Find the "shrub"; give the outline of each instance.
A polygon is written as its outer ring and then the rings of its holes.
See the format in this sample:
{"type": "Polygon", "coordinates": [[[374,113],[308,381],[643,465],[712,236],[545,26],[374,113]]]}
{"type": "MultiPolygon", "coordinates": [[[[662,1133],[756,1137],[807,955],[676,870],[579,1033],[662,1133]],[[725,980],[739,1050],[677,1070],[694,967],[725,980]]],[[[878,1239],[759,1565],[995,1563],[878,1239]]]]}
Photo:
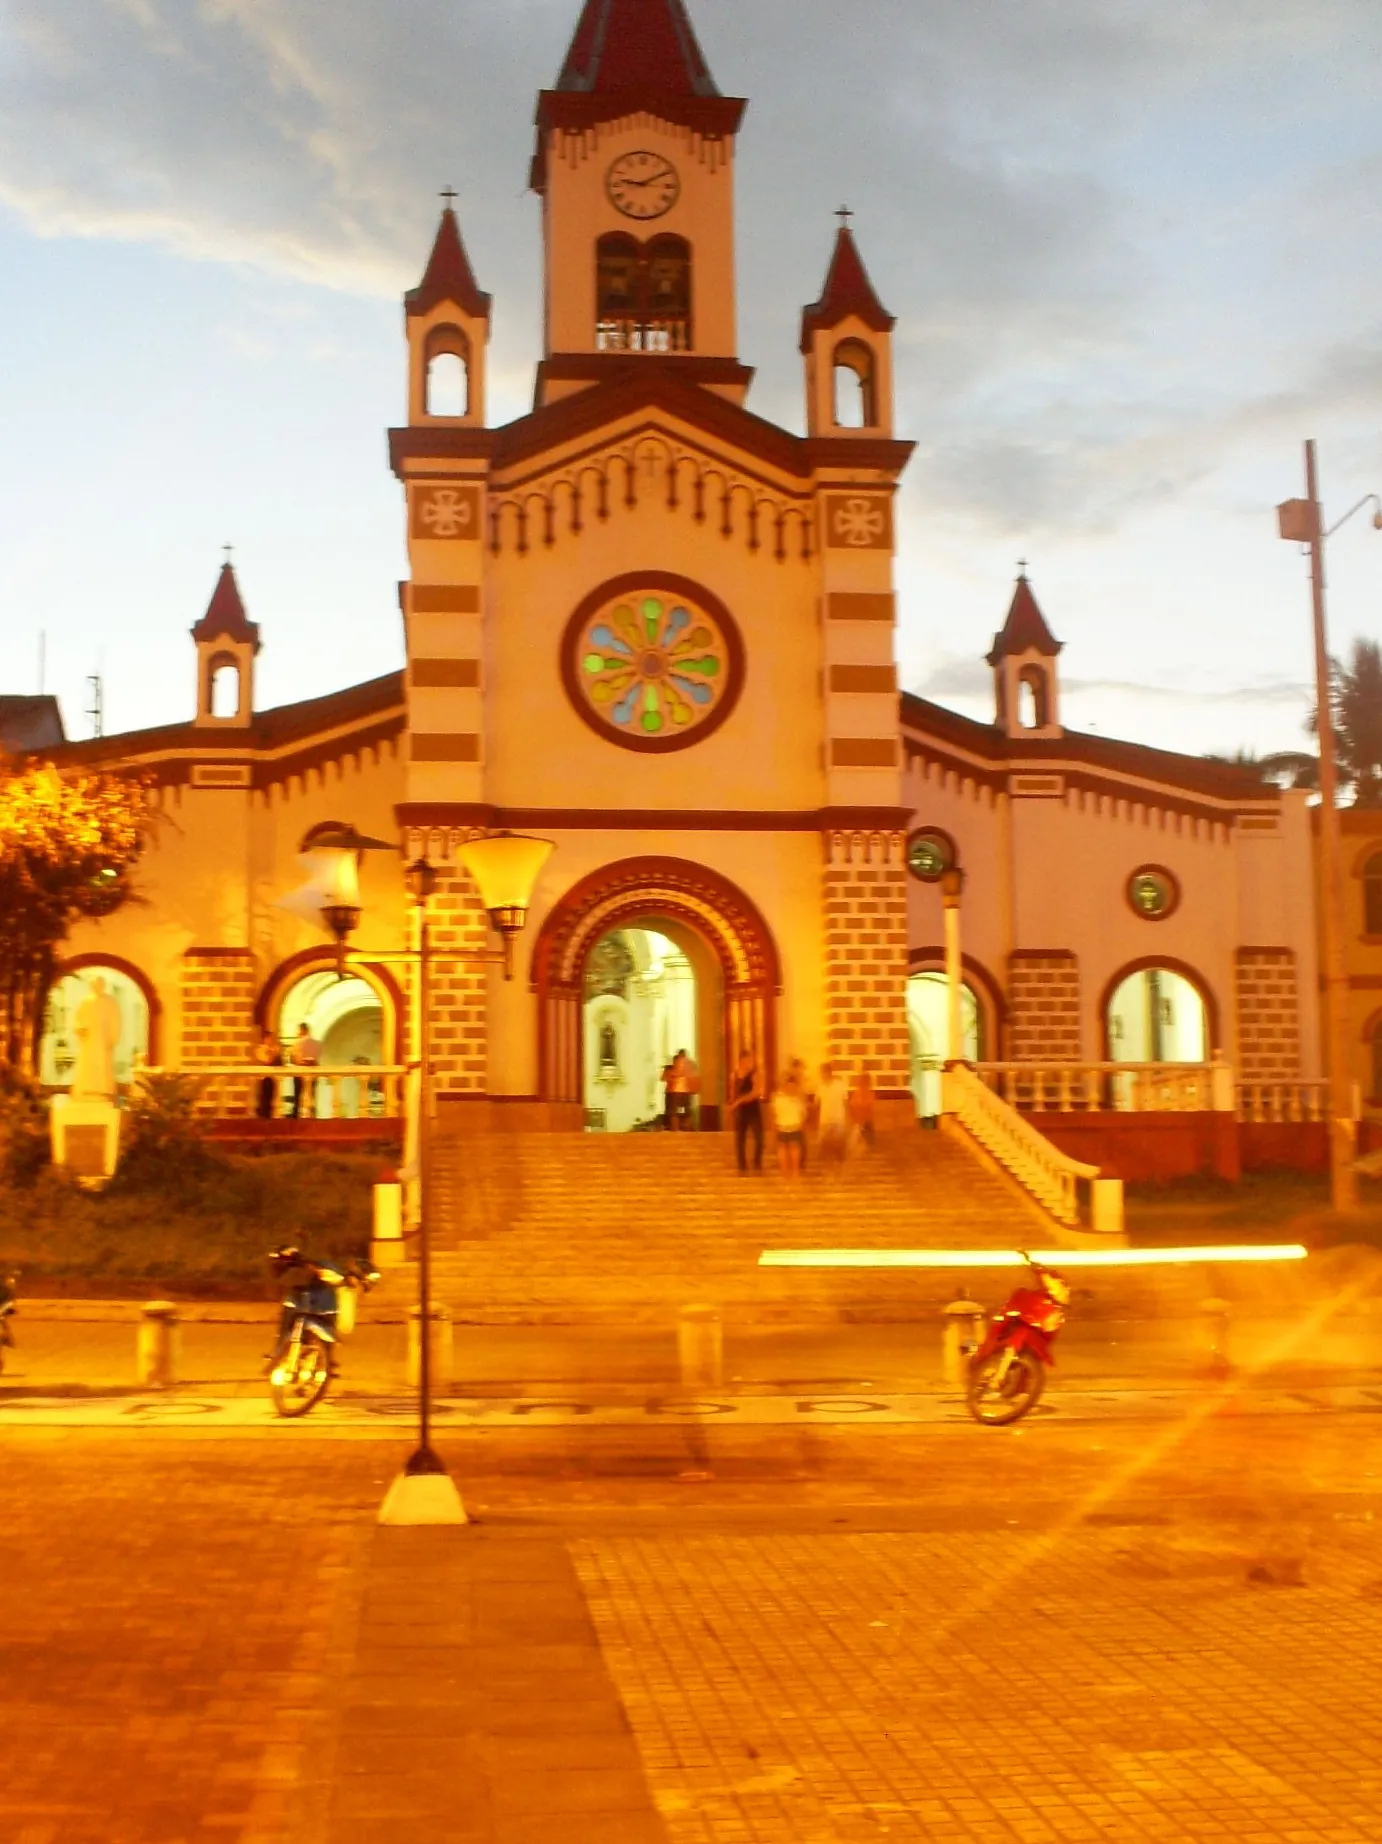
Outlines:
{"type": "Polygon", "coordinates": [[[190,1189],[199,1190],[207,1179],[226,1164],[207,1144],[195,1110],[200,1086],[195,1079],[178,1073],[142,1073],[122,1122],[119,1163],[112,1188],[122,1191],[166,1192],[179,1199],[190,1189]]]}
{"type": "Polygon", "coordinates": [[[9,1065],[0,1065],[0,1182],[19,1189],[31,1188],[40,1172],[50,1163],[50,1146],[47,1119],[37,1085],[9,1065]]]}

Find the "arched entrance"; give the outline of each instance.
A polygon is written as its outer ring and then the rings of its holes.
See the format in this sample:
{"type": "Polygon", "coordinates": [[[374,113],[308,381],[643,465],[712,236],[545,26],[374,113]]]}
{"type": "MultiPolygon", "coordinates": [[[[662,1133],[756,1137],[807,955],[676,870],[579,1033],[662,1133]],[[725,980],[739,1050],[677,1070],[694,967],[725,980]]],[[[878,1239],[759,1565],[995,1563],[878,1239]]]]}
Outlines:
{"type": "Polygon", "coordinates": [[[1109,1062],[1205,1064],[1211,1056],[1212,1021],[1204,992],[1186,970],[1163,964],[1143,964],[1115,979],[1105,1001],[1105,1027],[1109,1062]]]}
{"type": "Polygon", "coordinates": [[[396,1062],[398,1053],[400,994],[385,970],[364,965],[342,980],[337,973],[334,956],[326,950],[312,950],[281,965],[261,995],[255,1015],[279,1040],[286,1058],[302,1024],[320,1047],[320,1063],[329,1066],[359,1066],[361,1075],[316,1083],[312,1113],[318,1117],[358,1118],[382,1111],[386,1101],[380,1081],[369,1077],[368,1068],[396,1062]]]}
{"type": "Polygon", "coordinates": [[[610,1047],[609,1038],[590,1040],[588,1034],[611,1027],[618,1031],[615,1005],[599,1012],[600,986],[630,981],[640,952],[662,959],[662,978],[683,959],[694,981],[695,1039],[688,1047],[701,1067],[701,1123],[718,1126],[728,1072],[742,1049],[752,1049],[769,1072],[776,1059],[776,1001],[781,989],[780,966],[773,938],[761,913],[740,889],[718,873],[688,861],[651,857],[626,860],[591,874],[567,892],[542,925],[534,950],[533,981],[539,1000],[539,1070],[543,1100],[586,1104],[588,1075],[610,1047]],[[672,954],[663,956],[652,937],[670,944],[672,954]],[[604,945],[622,934],[623,947],[604,945]]]}
{"type": "MultiPolygon", "coordinates": [[[[940,1079],[949,1051],[949,982],[943,970],[921,970],[910,975],[905,992],[911,1061],[911,1085],[919,1115],[927,1119],[941,1113],[940,1079]]],[[[966,981],[961,988],[961,1017],[962,1039],[957,1055],[971,1064],[982,1060],[986,1046],[985,1016],[981,1000],[974,987],[966,981]]]]}
{"type": "Polygon", "coordinates": [[[707,1098],[720,1091],[719,968],[699,938],[672,921],[654,916],[609,932],[594,944],[585,969],[583,1017],[584,1101],[587,1127],[605,1132],[625,1132],[660,1124],[666,1109],[662,1072],[681,1049],[697,1063],[707,1098]]]}

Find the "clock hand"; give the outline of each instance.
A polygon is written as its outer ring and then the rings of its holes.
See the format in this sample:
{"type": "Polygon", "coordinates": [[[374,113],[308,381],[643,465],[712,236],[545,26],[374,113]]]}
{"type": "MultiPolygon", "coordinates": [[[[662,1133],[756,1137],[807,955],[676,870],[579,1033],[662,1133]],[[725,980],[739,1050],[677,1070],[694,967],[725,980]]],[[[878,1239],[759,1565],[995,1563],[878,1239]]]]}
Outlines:
{"type": "Polygon", "coordinates": [[[645,188],[670,176],[670,168],[643,180],[637,180],[627,176],[621,183],[629,187],[645,188]]]}

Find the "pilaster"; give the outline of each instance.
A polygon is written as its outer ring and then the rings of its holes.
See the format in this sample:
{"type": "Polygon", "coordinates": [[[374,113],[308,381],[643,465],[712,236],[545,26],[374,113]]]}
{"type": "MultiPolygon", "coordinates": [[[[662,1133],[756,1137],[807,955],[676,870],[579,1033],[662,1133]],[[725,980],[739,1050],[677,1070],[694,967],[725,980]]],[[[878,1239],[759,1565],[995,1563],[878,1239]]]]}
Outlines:
{"type": "Polygon", "coordinates": [[[826,1041],[830,1058],[848,1070],[867,1070],[881,1095],[906,1096],[910,1081],[910,1051],[906,1014],[908,959],[905,833],[833,831],[824,835],[823,893],[826,952],[826,1041]]]}

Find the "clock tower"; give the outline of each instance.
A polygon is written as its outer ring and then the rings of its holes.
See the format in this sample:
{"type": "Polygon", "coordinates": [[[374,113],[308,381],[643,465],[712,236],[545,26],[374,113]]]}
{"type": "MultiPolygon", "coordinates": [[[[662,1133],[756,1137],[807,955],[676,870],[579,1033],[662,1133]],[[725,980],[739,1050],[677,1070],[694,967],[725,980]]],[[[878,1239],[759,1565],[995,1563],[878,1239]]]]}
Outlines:
{"type": "Polygon", "coordinates": [[[751,373],[737,364],[733,188],[735,141],[746,103],[719,94],[681,0],[587,0],[556,85],[540,95],[531,182],[544,207],[545,339],[536,395],[539,406],[584,389],[650,354],[719,393],[742,403],[751,373]]]}

